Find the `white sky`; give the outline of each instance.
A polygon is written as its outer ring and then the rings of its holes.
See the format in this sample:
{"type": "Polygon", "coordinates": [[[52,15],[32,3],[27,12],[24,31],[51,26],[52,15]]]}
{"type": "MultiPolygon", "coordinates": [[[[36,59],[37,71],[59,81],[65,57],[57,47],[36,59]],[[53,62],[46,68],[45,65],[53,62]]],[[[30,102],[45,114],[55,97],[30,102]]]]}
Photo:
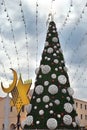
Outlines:
{"type": "MultiPolygon", "coordinates": [[[[86,51],[87,45],[86,43],[87,39],[87,34],[86,36],[87,30],[86,28],[87,24],[87,7],[85,7],[86,1],[87,0],[72,0],[72,8],[70,5],[70,0],[64,0],[58,1],[60,0],[54,0],[52,5],[53,9],[52,12],[55,14],[54,17],[59,34],[59,38],[63,52],[66,63],[66,65],[68,68],[68,73],[71,87],[75,90],[75,92],[74,96],[80,99],[82,99],[86,100],[87,98],[87,93],[86,95],[87,87],[87,60],[86,62],[87,56],[87,49],[86,51]],[[64,22],[68,12],[70,8],[71,11],[67,19],[65,27],[63,25],[64,22]],[[82,10],[84,11],[82,15],[82,10]],[[63,27],[63,30],[60,29],[63,27]],[[80,22],[78,21],[80,18],[80,22]]],[[[11,60],[12,64],[12,68],[16,70],[19,77],[19,74],[21,72],[23,79],[23,80],[27,80],[28,76],[28,68],[26,43],[25,34],[24,25],[22,19],[21,7],[19,6],[20,0],[13,0],[15,1],[9,0],[0,0],[0,3],[4,3],[2,4],[4,5],[0,4],[0,31],[1,29],[0,39],[0,81],[2,81],[4,85],[5,86],[9,86],[12,80],[13,76],[11,70],[8,68],[11,68],[11,64],[9,63],[11,60]],[[8,14],[12,22],[13,29],[14,35],[15,43],[14,45],[13,35],[11,31],[11,23],[6,19],[8,19],[7,14],[8,14]],[[18,62],[17,58],[18,56],[19,60],[20,71],[19,73],[18,67],[18,62]],[[16,50],[18,51],[18,55],[16,54],[16,50]],[[2,40],[3,38],[3,43],[1,42],[2,40]],[[8,55],[10,57],[9,61],[8,55]],[[4,11],[5,9],[6,7],[6,11],[4,11]],[[16,48],[15,50],[15,46],[16,44],[16,48]]],[[[37,50],[36,35],[36,0],[22,0],[22,8],[23,10],[26,23],[26,27],[28,36],[28,40],[29,70],[29,78],[32,78],[34,83],[35,80],[35,74],[36,64],[39,66],[44,45],[47,31],[47,27],[46,24],[48,16],[51,10],[51,0],[45,0],[47,1],[39,0],[38,1],[38,48],[37,50]],[[37,64],[36,61],[36,53],[37,55],[37,64]]],[[[1,87],[0,89],[0,96],[5,96],[4,92],[3,94],[1,87]]],[[[32,87],[33,89],[34,84],[33,84],[32,87]]]]}

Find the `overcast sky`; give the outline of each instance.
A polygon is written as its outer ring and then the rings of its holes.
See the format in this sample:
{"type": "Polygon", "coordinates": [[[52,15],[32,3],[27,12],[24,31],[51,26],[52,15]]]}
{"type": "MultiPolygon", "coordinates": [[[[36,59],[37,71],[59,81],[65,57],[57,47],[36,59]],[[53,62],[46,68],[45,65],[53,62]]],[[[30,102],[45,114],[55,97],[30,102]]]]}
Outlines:
{"type": "MultiPolygon", "coordinates": [[[[47,30],[47,24],[48,15],[51,11],[51,0],[42,1],[44,0],[38,0],[38,4],[37,9],[38,7],[37,18],[38,16],[37,22],[37,26],[36,25],[36,0],[21,0],[22,7],[21,5],[20,7],[20,0],[0,0],[0,82],[2,81],[4,85],[8,87],[11,82],[12,82],[13,76],[13,75],[10,69],[11,67],[17,71],[19,77],[20,72],[22,75],[23,81],[28,79],[28,77],[33,80],[33,83],[32,88],[34,87],[35,75],[35,71],[36,67],[38,67],[41,59],[41,55],[44,47],[47,30]],[[36,33],[36,26],[38,31],[38,43],[35,41],[37,40],[36,33]],[[26,35],[25,33],[26,30],[26,35]],[[29,71],[29,76],[28,74],[29,71]]],[[[75,93],[74,92],[74,97],[85,100],[87,99],[87,42],[86,44],[87,38],[87,13],[86,0],[72,0],[72,4],[70,0],[61,0],[61,2],[58,0],[54,0],[52,6],[52,11],[54,15],[54,20],[56,24],[60,42],[65,60],[65,63],[68,69],[68,73],[71,87],[74,89],[75,93]]],[[[5,96],[7,95],[3,93],[1,87],[0,89],[0,96],[5,96]]]]}

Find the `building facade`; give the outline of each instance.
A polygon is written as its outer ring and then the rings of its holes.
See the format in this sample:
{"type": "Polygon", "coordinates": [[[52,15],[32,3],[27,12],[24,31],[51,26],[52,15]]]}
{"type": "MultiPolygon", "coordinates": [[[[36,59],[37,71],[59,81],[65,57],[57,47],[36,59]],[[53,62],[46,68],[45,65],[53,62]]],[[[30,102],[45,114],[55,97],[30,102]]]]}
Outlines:
{"type": "MultiPolygon", "coordinates": [[[[76,107],[76,110],[78,114],[80,120],[80,124],[83,128],[85,126],[86,128],[87,124],[87,102],[82,100],[76,99],[74,99],[76,107]]],[[[0,98],[0,130],[2,130],[2,128],[5,120],[4,116],[5,118],[5,108],[6,110],[5,106],[5,102],[6,98],[0,98]]],[[[12,124],[14,123],[15,125],[17,122],[17,112],[15,107],[10,107],[9,116],[9,128],[11,125],[12,124]]],[[[24,107],[22,107],[21,114],[21,121],[25,119],[27,113],[26,112],[26,108],[24,107]]]]}

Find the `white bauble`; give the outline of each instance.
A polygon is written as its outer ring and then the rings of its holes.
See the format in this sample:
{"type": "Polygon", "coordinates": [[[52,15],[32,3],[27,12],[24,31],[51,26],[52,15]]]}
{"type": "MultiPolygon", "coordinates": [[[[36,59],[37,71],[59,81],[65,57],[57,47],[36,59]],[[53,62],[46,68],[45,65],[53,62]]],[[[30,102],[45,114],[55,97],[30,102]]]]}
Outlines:
{"type": "Polygon", "coordinates": [[[42,116],[44,114],[44,110],[40,110],[39,112],[40,113],[38,114],[42,116]]]}
{"type": "Polygon", "coordinates": [[[28,104],[30,105],[26,105],[25,108],[27,113],[30,113],[32,108],[32,104],[28,104]]]}
{"type": "Polygon", "coordinates": [[[53,34],[54,33],[57,31],[53,30],[53,34]]]}
{"type": "Polygon", "coordinates": [[[49,113],[52,114],[55,112],[52,110],[51,109],[49,113]]]}
{"type": "Polygon", "coordinates": [[[75,122],[72,122],[73,127],[75,128],[77,125],[75,122]]]}
{"type": "Polygon", "coordinates": [[[62,89],[62,93],[66,94],[66,89],[62,89]]]}
{"type": "Polygon", "coordinates": [[[73,106],[69,103],[65,103],[64,106],[64,108],[67,113],[71,113],[73,109],[73,106]]]}
{"type": "Polygon", "coordinates": [[[37,106],[34,106],[35,111],[37,108],[37,106]]]}
{"type": "Polygon", "coordinates": [[[54,59],[54,63],[58,64],[59,60],[58,62],[58,59],[54,59]]]}
{"type": "Polygon", "coordinates": [[[58,116],[56,117],[61,118],[61,115],[59,114],[56,115],[58,116]]]}
{"type": "Polygon", "coordinates": [[[43,65],[42,67],[41,65],[41,70],[43,74],[47,74],[51,71],[51,67],[48,65],[43,65]]]}
{"type": "Polygon", "coordinates": [[[36,68],[35,73],[37,75],[39,71],[39,68],[36,68]]]}
{"type": "Polygon", "coordinates": [[[45,95],[43,98],[43,102],[48,103],[50,99],[49,96],[45,95]]]}
{"type": "Polygon", "coordinates": [[[42,78],[42,75],[39,75],[39,78],[42,78]]]}
{"type": "Polygon", "coordinates": [[[72,96],[74,94],[74,90],[70,87],[68,87],[67,90],[70,96],[72,96]]]}
{"type": "Polygon", "coordinates": [[[47,55],[46,57],[45,55],[45,60],[48,59],[47,55]]]}
{"type": "Polygon", "coordinates": [[[54,42],[58,42],[58,38],[57,37],[53,37],[52,40],[54,42]]]}
{"type": "Polygon", "coordinates": [[[54,49],[58,48],[56,47],[58,46],[54,46],[54,49]]]}
{"type": "Polygon", "coordinates": [[[53,102],[57,105],[61,104],[59,103],[61,102],[57,99],[53,102]]]}
{"type": "Polygon", "coordinates": [[[53,84],[48,87],[48,92],[53,95],[57,94],[58,92],[58,87],[55,85],[53,84]]]}
{"type": "Polygon", "coordinates": [[[44,81],[44,86],[48,86],[49,85],[49,81],[44,81]]]}
{"type": "Polygon", "coordinates": [[[26,120],[26,124],[30,126],[33,122],[33,117],[34,116],[31,115],[27,116],[26,120]]]}
{"type": "Polygon", "coordinates": [[[59,83],[64,85],[65,83],[66,85],[67,79],[65,76],[66,75],[61,75],[57,77],[59,78],[58,79],[59,83]]]}
{"type": "Polygon", "coordinates": [[[47,121],[47,127],[51,130],[57,129],[55,128],[58,126],[57,121],[55,118],[49,118],[47,121]]]}
{"type": "Polygon", "coordinates": [[[35,99],[35,96],[33,96],[33,99],[35,99]]]}
{"type": "Polygon", "coordinates": [[[62,70],[62,68],[63,67],[59,66],[59,69],[62,70]]]}
{"type": "Polygon", "coordinates": [[[70,101],[70,97],[66,97],[67,100],[70,101]]]}
{"type": "Polygon", "coordinates": [[[58,71],[58,68],[55,68],[55,71],[58,71]]]}
{"type": "Polygon", "coordinates": [[[50,43],[46,41],[45,44],[45,46],[48,46],[49,44],[50,43]]]}
{"type": "Polygon", "coordinates": [[[53,53],[53,56],[57,56],[57,54],[55,53],[53,53]]]}
{"type": "Polygon", "coordinates": [[[49,103],[49,107],[50,105],[52,108],[53,104],[54,103],[49,103]]]}
{"type": "Polygon", "coordinates": [[[56,74],[52,74],[51,77],[51,78],[55,79],[56,78],[56,74]]]}
{"type": "Polygon", "coordinates": [[[41,85],[37,85],[35,89],[36,94],[38,94],[39,95],[43,93],[44,89],[45,88],[41,85]]]}
{"type": "Polygon", "coordinates": [[[40,97],[39,99],[38,97],[36,100],[37,103],[40,103],[41,101],[40,97]]]}
{"type": "Polygon", "coordinates": [[[75,119],[76,124],[79,125],[80,125],[80,121],[78,116],[76,116],[75,119]]]}
{"type": "Polygon", "coordinates": [[[49,47],[47,50],[47,53],[51,54],[52,52],[53,54],[53,48],[49,47]]]}
{"type": "Polygon", "coordinates": [[[66,73],[68,70],[68,69],[65,65],[64,69],[66,73]]]}
{"type": "Polygon", "coordinates": [[[49,61],[52,59],[50,58],[46,59],[49,61]]]}
{"type": "Polygon", "coordinates": [[[46,107],[44,108],[49,108],[48,104],[44,106],[46,107]]]}
{"type": "Polygon", "coordinates": [[[48,35],[49,36],[51,36],[50,32],[48,35]]]}
{"type": "Polygon", "coordinates": [[[40,125],[40,121],[36,121],[37,126],[39,123],[40,125]]]}
{"type": "Polygon", "coordinates": [[[55,26],[51,27],[54,29],[55,29],[55,26]]]}
{"type": "Polygon", "coordinates": [[[63,120],[64,124],[69,125],[71,125],[72,121],[72,117],[69,115],[64,115],[63,120]]]}
{"type": "Polygon", "coordinates": [[[56,52],[57,53],[59,53],[58,49],[56,52]]]}
{"type": "Polygon", "coordinates": [[[61,60],[61,63],[64,63],[64,60],[61,60]]]}

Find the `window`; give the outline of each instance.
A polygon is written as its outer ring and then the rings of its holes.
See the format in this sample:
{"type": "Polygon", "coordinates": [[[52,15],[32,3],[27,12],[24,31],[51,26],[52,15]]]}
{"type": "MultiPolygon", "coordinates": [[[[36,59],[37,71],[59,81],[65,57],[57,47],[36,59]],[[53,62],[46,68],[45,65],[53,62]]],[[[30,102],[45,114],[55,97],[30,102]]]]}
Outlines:
{"type": "Polygon", "coordinates": [[[82,109],[82,104],[80,104],[80,108],[82,109]]]}
{"type": "Polygon", "coordinates": [[[85,106],[85,111],[86,109],[86,104],[85,106]]]}
{"type": "Polygon", "coordinates": [[[85,115],[85,120],[87,120],[87,115],[85,115]]]}
{"type": "Polygon", "coordinates": [[[83,119],[83,115],[81,113],[81,119],[83,119]]]}
{"type": "Polygon", "coordinates": [[[76,101],[76,107],[78,107],[78,103],[76,101]]]}
{"type": "Polygon", "coordinates": [[[10,108],[10,112],[12,112],[12,105],[10,108]]]}
{"type": "Polygon", "coordinates": [[[22,106],[22,112],[24,112],[24,106],[22,106]]]}

